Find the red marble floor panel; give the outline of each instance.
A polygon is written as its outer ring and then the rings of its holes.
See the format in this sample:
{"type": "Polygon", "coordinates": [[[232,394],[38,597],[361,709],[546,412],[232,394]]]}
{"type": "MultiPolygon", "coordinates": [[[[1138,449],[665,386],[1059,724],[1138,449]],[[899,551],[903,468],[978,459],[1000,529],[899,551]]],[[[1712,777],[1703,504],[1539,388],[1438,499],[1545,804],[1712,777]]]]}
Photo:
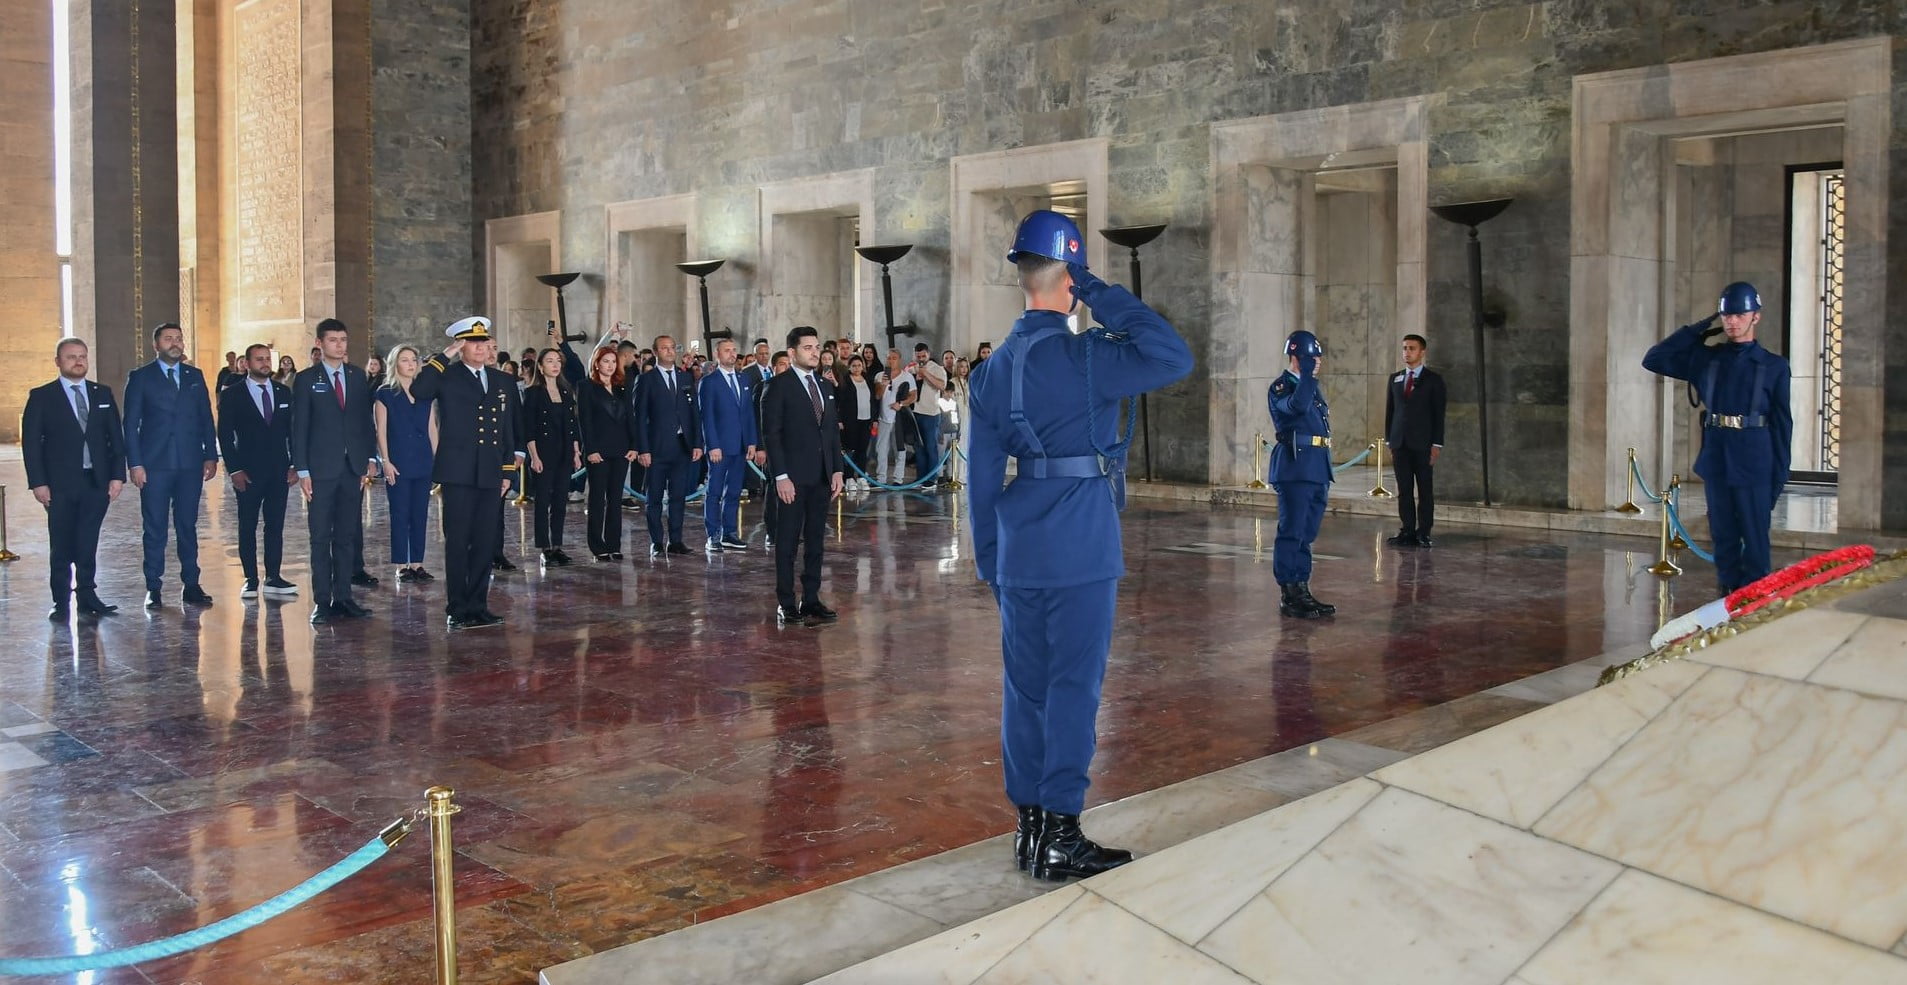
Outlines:
{"type": "MultiPolygon", "coordinates": [[[[181,610],[172,578],[164,610],[141,610],[136,492],[114,505],[102,547],[102,593],[126,607],[110,620],[46,623],[43,528],[16,500],[12,543],[27,559],[0,568],[0,630],[16,643],[0,654],[0,730],[27,727],[58,762],[0,773],[0,954],[113,947],[203,924],[267,897],[351,851],[438,782],[456,787],[466,811],[456,819],[465,981],[527,982],[538,968],[999,834],[1012,822],[999,789],[998,620],[946,501],[885,495],[855,505],[828,556],[826,597],[843,618],[818,631],[772,624],[772,561],[764,551],[540,570],[522,548],[525,520],[512,510],[507,538],[525,570],[498,575],[493,606],[510,620],[502,630],[448,636],[439,588],[385,583],[361,593],[374,619],[309,627],[302,602],[243,601],[228,536],[234,509],[222,478],[209,489],[201,533],[211,610],[181,610]]],[[[1278,619],[1268,554],[1251,548],[1269,518],[1236,510],[1139,504],[1126,514],[1128,576],[1121,593],[1091,801],[1101,803],[1329,736],[1351,733],[1401,748],[1520,709],[1468,697],[1493,686],[1645,639],[1656,624],[1657,595],[1638,541],[1520,530],[1449,529],[1432,552],[1384,548],[1385,522],[1327,518],[1313,589],[1341,607],[1334,621],[1290,624],[1278,619]]],[[[276,922],[214,947],[94,982],[422,981],[430,968],[429,887],[423,840],[416,836],[368,873],[276,922]]],[[[303,507],[293,499],[285,575],[307,581],[303,507]]],[[[386,575],[384,500],[374,496],[367,550],[373,570],[386,575]]],[[[1676,585],[1675,612],[1704,602],[1709,573],[1696,571],[1676,585]]],[[[0,481],[19,484],[17,460],[0,461],[0,481]]]]}

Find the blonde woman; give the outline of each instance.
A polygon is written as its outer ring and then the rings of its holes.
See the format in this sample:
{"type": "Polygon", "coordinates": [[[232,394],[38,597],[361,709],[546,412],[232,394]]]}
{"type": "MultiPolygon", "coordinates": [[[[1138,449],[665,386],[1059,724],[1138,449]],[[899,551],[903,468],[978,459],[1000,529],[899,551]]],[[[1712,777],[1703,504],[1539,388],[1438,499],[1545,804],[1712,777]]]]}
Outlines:
{"type": "Polygon", "coordinates": [[[389,369],[386,383],[375,392],[374,417],[390,512],[392,563],[398,566],[399,582],[427,582],[435,579],[423,566],[434,453],[439,439],[433,400],[414,396],[411,387],[422,365],[418,350],[406,344],[393,347],[384,363],[389,369]]]}

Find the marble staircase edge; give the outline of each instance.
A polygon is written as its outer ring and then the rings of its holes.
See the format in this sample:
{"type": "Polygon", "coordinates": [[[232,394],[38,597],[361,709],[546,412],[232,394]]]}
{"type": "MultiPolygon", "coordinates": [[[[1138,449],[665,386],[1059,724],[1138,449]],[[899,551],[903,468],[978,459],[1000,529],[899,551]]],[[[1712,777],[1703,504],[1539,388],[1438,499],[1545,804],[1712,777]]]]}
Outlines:
{"type": "MultiPolygon", "coordinates": [[[[545,969],[538,977],[539,985],[727,982],[806,982],[843,970],[1071,886],[1036,882],[1005,865],[1011,835],[1002,834],[671,932],[616,947],[545,969]],[[866,925],[810,927],[803,942],[838,952],[843,942],[818,940],[823,930],[844,929],[864,953],[823,972],[777,977],[777,973],[801,967],[783,952],[748,968],[725,962],[705,977],[678,964],[649,968],[685,953],[724,949],[718,942],[762,937],[756,928],[768,928],[786,920],[804,921],[805,911],[835,908],[843,893],[907,921],[919,918],[896,937],[870,933],[866,925]],[[920,901],[926,879],[942,890],[920,901]]],[[[1145,856],[1326,792],[1413,757],[1341,738],[1329,737],[1093,807],[1085,815],[1087,830],[1108,843],[1134,848],[1145,856]],[[1216,793],[1224,798],[1187,817],[1187,808],[1216,793]]],[[[1554,703],[1593,687],[1602,668],[1634,658],[1631,648],[1617,649],[1480,692],[1554,703]]]]}

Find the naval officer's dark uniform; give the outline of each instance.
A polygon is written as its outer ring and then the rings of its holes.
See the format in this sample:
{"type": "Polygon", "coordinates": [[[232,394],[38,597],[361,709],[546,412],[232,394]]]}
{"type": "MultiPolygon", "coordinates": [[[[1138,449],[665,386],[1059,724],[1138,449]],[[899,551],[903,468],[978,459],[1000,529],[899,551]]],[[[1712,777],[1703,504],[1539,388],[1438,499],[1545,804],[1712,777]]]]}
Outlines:
{"type": "Polygon", "coordinates": [[[518,426],[520,411],[516,384],[508,375],[491,368],[472,369],[460,361],[447,365],[442,353],[428,358],[412,385],[413,396],[423,400],[436,399],[440,417],[439,438],[431,476],[441,487],[447,599],[446,614],[453,628],[492,624],[497,619],[486,607],[492,560],[499,547],[504,486],[509,470],[516,469],[526,452],[518,426]]]}

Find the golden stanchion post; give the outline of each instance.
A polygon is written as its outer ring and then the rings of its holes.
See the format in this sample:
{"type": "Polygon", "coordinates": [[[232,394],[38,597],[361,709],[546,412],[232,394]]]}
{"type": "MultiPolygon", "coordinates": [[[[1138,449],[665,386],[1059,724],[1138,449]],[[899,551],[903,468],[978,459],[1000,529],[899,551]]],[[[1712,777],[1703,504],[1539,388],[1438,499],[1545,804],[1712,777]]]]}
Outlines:
{"type": "Polygon", "coordinates": [[[1263,548],[1262,518],[1254,518],[1254,554],[1262,556],[1263,548]]]}
{"type": "Polygon", "coordinates": [[[1616,512],[1634,515],[1644,512],[1634,501],[1637,450],[1631,446],[1627,451],[1626,494],[1624,502],[1616,508],[1616,512]]]}
{"type": "Polygon", "coordinates": [[[1384,444],[1381,440],[1371,442],[1369,447],[1375,454],[1375,465],[1377,480],[1377,485],[1366,494],[1370,497],[1379,498],[1389,498],[1394,494],[1384,486],[1383,467],[1383,450],[1384,444]]]}
{"type": "Polygon", "coordinates": [[[845,496],[836,496],[835,499],[837,510],[835,527],[837,536],[837,543],[843,542],[844,536],[844,508],[845,496]]]}
{"type": "MultiPolygon", "coordinates": [[[[1684,538],[1680,529],[1674,529],[1669,545],[1675,551],[1685,551],[1689,549],[1690,545],[1684,538]]],[[[1671,502],[1665,494],[1663,506],[1665,513],[1671,502]]],[[[1679,491],[1675,501],[1679,521],[1679,491]]],[[[1675,527],[1679,528],[1681,524],[1677,523],[1675,527]]]]}
{"type": "Polygon", "coordinates": [[[458,978],[455,917],[453,850],[450,818],[462,809],[452,802],[454,791],[448,787],[434,786],[426,791],[427,804],[424,814],[430,821],[430,840],[432,856],[436,970],[435,985],[456,985],[458,978]]]}
{"type": "Polygon", "coordinates": [[[10,550],[8,545],[7,530],[6,486],[0,483],[0,562],[9,562],[19,560],[20,555],[10,550]]]}
{"type": "Polygon", "coordinates": [[[1662,578],[1671,578],[1680,574],[1682,569],[1670,559],[1670,520],[1668,507],[1669,497],[1674,489],[1679,486],[1679,474],[1672,475],[1670,485],[1664,490],[1661,514],[1659,560],[1648,569],[1653,574],[1662,578]]]}
{"type": "Polygon", "coordinates": [[[1255,431],[1253,437],[1253,477],[1247,484],[1247,488],[1260,490],[1268,488],[1267,483],[1262,478],[1265,472],[1261,459],[1261,455],[1265,442],[1262,432],[1255,431]]]}

